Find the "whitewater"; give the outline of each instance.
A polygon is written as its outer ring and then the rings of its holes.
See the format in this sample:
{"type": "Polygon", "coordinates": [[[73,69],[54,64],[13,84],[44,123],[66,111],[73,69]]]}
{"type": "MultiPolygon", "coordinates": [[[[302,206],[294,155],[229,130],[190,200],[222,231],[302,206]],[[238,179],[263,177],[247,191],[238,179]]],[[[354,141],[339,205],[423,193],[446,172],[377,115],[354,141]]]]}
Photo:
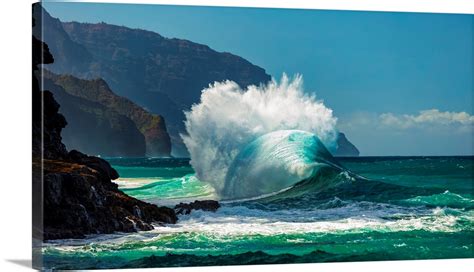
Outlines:
{"type": "Polygon", "coordinates": [[[217,193],[225,198],[232,198],[236,197],[225,193],[226,176],[234,160],[247,144],[268,133],[283,130],[299,130],[315,134],[325,147],[335,148],[337,133],[336,127],[337,119],[333,115],[332,111],[313,95],[304,92],[302,75],[296,75],[291,81],[285,73],[279,82],[273,80],[265,85],[256,86],[252,85],[243,89],[233,81],[217,82],[202,91],[200,103],[193,105],[190,111],[185,113],[186,117],[185,125],[187,133],[182,135],[183,140],[190,154],[192,166],[200,180],[210,183],[215,188],[217,193]]]}

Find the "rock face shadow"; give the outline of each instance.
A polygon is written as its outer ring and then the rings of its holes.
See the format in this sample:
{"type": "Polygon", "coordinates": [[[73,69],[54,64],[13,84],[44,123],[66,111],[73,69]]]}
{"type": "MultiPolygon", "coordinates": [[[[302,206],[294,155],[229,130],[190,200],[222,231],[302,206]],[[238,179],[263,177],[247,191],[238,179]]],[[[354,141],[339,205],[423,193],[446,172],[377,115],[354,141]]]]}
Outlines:
{"type": "Polygon", "coordinates": [[[30,259],[13,259],[9,260],[5,260],[7,261],[14,264],[28,268],[32,268],[32,260],[30,259]]]}

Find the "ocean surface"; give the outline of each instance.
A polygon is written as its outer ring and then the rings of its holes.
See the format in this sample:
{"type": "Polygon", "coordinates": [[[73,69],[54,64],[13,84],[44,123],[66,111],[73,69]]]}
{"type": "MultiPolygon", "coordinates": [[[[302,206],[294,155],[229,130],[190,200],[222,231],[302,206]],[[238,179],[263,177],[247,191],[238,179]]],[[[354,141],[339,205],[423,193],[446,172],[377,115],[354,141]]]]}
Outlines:
{"type": "MultiPolygon", "coordinates": [[[[178,266],[350,261],[453,258],[474,258],[474,202],[473,177],[474,157],[358,157],[354,158],[335,158],[330,167],[322,167],[308,178],[282,190],[255,197],[220,201],[222,206],[217,212],[194,211],[189,215],[181,215],[176,225],[156,225],[154,231],[90,236],[85,239],[54,240],[44,244],[44,267],[68,269],[178,266]]],[[[188,159],[128,158],[109,158],[108,160],[121,176],[116,182],[121,190],[136,198],[159,205],[173,206],[180,202],[189,202],[198,199],[217,199],[218,195],[211,185],[197,179],[188,159]]]]}

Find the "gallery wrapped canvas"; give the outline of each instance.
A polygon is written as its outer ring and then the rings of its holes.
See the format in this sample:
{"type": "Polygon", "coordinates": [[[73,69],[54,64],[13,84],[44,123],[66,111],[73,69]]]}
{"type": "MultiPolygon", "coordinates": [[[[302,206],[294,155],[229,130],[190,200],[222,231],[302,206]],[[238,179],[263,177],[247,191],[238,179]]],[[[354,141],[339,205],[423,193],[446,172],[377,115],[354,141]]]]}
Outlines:
{"type": "Polygon", "coordinates": [[[33,151],[33,264],[36,269],[91,269],[237,265],[458,258],[472,258],[474,237],[473,146],[473,15],[244,8],[57,2],[33,4],[33,151]]]}

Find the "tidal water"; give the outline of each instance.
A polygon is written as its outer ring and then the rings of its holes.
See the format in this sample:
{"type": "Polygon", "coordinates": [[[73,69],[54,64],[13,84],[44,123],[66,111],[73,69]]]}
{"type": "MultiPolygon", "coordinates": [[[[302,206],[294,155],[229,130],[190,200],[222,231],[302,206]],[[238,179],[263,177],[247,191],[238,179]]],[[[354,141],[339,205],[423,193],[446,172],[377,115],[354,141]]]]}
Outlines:
{"type": "MultiPolygon", "coordinates": [[[[55,240],[44,243],[44,266],[60,269],[143,267],[309,262],[454,258],[474,258],[474,202],[473,177],[474,157],[358,157],[354,158],[335,158],[342,169],[322,171],[286,189],[259,197],[221,201],[222,207],[216,212],[193,211],[190,215],[181,215],[176,225],[156,225],[154,230],[146,232],[92,235],[84,239],[55,240]]],[[[116,182],[121,190],[136,198],[159,205],[173,206],[180,202],[189,202],[198,199],[220,199],[211,185],[198,179],[187,159],[127,158],[108,158],[121,177],[116,182]]]]}

